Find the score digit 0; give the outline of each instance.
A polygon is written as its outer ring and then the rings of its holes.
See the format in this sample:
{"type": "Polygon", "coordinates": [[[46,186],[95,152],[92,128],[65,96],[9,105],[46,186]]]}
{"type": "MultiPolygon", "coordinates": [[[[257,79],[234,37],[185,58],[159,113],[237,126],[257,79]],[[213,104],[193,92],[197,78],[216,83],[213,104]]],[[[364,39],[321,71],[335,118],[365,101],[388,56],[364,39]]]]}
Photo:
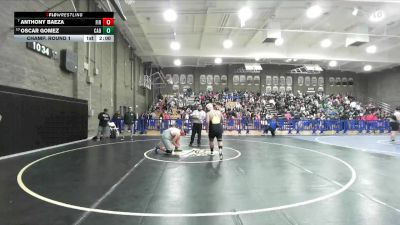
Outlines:
{"type": "Polygon", "coordinates": [[[114,26],[114,18],[103,18],[103,26],[114,26]]]}

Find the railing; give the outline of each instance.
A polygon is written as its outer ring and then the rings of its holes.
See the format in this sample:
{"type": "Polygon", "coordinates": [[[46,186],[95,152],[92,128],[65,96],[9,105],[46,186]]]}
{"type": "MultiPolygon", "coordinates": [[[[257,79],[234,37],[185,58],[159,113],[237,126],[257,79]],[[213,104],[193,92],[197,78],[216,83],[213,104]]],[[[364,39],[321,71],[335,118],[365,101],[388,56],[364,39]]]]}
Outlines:
{"type": "MultiPolygon", "coordinates": [[[[251,130],[262,131],[266,128],[267,124],[274,126],[279,131],[287,131],[287,134],[299,134],[304,131],[312,132],[312,134],[322,134],[331,131],[338,133],[343,132],[344,134],[351,130],[360,133],[381,133],[390,132],[389,120],[377,120],[373,121],[357,120],[290,120],[288,121],[284,119],[271,120],[228,119],[224,121],[223,126],[224,130],[231,131],[236,131],[239,133],[244,132],[249,133],[251,130]]],[[[182,128],[188,132],[191,130],[191,124],[190,120],[178,119],[162,120],[164,119],[140,119],[135,122],[134,133],[146,134],[148,130],[159,131],[161,133],[166,129],[173,125],[179,128],[182,128]]],[[[121,120],[115,124],[120,130],[123,129],[123,120],[121,120]]],[[[203,128],[204,130],[207,124],[203,123],[203,128]]]]}
{"type": "Polygon", "coordinates": [[[380,100],[375,99],[371,97],[367,97],[368,103],[371,103],[378,107],[382,108],[383,111],[388,113],[392,113],[394,110],[391,105],[380,100]]]}

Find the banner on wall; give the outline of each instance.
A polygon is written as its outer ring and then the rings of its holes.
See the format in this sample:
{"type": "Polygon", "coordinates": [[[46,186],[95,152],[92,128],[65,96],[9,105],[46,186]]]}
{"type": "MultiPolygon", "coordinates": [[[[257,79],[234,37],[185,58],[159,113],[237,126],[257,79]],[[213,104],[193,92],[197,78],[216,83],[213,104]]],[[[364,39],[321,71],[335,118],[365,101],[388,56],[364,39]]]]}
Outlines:
{"type": "Polygon", "coordinates": [[[341,84],[341,78],[340,77],[336,77],[336,86],[340,86],[341,84]]]}
{"type": "Polygon", "coordinates": [[[171,74],[167,74],[166,73],[165,78],[167,82],[171,80],[172,78],[171,74]]]}
{"type": "Polygon", "coordinates": [[[266,85],[272,85],[272,77],[270,76],[266,76],[266,85]]]}
{"type": "Polygon", "coordinates": [[[307,93],[315,93],[315,88],[314,87],[311,87],[307,88],[307,93]]]}
{"type": "Polygon", "coordinates": [[[212,85],[208,85],[207,87],[207,91],[213,91],[213,86],[212,85]]]}
{"type": "Polygon", "coordinates": [[[246,76],[244,75],[240,75],[240,83],[241,85],[245,85],[246,83],[246,76]]]}
{"type": "Polygon", "coordinates": [[[257,87],[260,83],[260,76],[259,75],[255,75],[253,79],[254,86],[255,84],[257,87]]]}
{"type": "Polygon", "coordinates": [[[268,94],[272,92],[272,87],[270,86],[266,86],[266,93],[268,93],[268,94]]]}
{"type": "Polygon", "coordinates": [[[220,80],[220,75],[214,75],[214,83],[215,85],[219,85],[221,83],[220,80]]]}
{"type": "Polygon", "coordinates": [[[318,86],[321,86],[319,87],[324,86],[324,77],[320,76],[319,78],[318,76],[318,86]]]}
{"type": "Polygon", "coordinates": [[[185,74],[181,74],[180,77],[180,84],[186,84],[186,75],[185,74]]]}
{"type": "Polygon", "coordinates": [[[329,77],[329,84],[330,86],[334,86],[335,84],[335,78],[333,77],[329,77]]]}
{"type": "Polygon", "coordinates": [[[253,76],[249,75],[247,77],[247,85],[251,86],[253,83],[253,76]]]}
{"type": "Polygon", "coordinates": [[[143,75],[143,87],[150,89],[151,89],[151,81],[150,76],[146,75],[143,75]]]}
{"type": "Polygon", "coordinates": [[[318,87],[318,92],[324,92],[324,87],[318,87]]]}
{"type": "Polygon", "coordinates": [[[343,86],[347,86],[348,82],[347,84],[348,80],[347,82],[347,77],[343,77],[342,80],[342,84],[343,86]]]}
{"type": "Polygon", "coordinates": [[[279,92],[284,93],[285,93],[286,87],[284,86],[280,86],[279,88],[279,92]]]}
{"type": "Polygon", "coordinates": [[[304,77],[302,76],[298,76],[298,84],[299,86],[303,86],[304,82],[304,77]]]}
{"type": "Polygon", "coordinates": [[[177,74],[173,74],[173,84],[177,85],[178,83],[179,85],[179,75],[177,74]]]}
{"type": "Polygon", "coordinates": [[[299,86],[303,86],[304,84],[304,77],[303,76],[299,76],[298,78],[297,76],[297,83],[299,86]]]}
{"type": "Polygon", "coordinates": [[[287,86],[286,88],[286,92],[292,92],[292,86],[287,86]]]}
{"type": "Polygon", "coordinates": [[[207,83],[208,85],[212,85],[213,83],[213,75],[207,75],[207,83]]]}
{"type": "Polygon", "coordinates": [[[234,75],[233,78],[233,85],[239,85],[239,81],[240,81],[239,75],[234,75]]]}
{"type": "Polygon", "coordinates": [[[311,79],[311,85],[315,87],[316,85],[317,87],[318,81],[318,80],[316,76],[313,76],[311,79]]]}
{"type": "Polygon", "coordinates": [[[273,86],[272,88],[272,92],[278,92],[279,90],[278,86],[273,86]]]}
{"type": "Polygon", "coordinates": [[[354,84],[354,81],[352,77],[349,77],[348,80],[348,85],[351,86],[354,84]]]}
{"type": "Polygon", "coordinates": [[[206,75],[202,74],[201,76],[200,74],[200,83],[201,85],[205,85],[206,83],[206,75]]]}
{"type": "Polygon", "coordinates": [[[187,77],[187,84],[192,85],[193,83],[193,74],[189,74],[187,77]]]}
{"type": "Polygon", "coordinates": [[[227,75],[221,75],[221,84],[223,85],[227,85],[227,75]]]}
{"type": "Polygon", "coordinates": [[[178,91],[179,89],[179,85],[175,84],[174,84],[172,89],[175,91],[178,91]]]}
{"type": "Polygon", "coordinates": [[[292,76],[287,76],[286,79],[286,85],[288,86],[292,86],[293,82],[292,80],[292,76]]]}
{"type": "Polygon", "coordinates": [[[280,86],[284,86],[286,84],[286,80],[285,76],[280,76],[279,80],[279,84],[280,86]]]}
{"type": "Polygon", "coordinates": [[[311,82],[310,76],[305,76],[304,81],[305,86],[308,86],[306,87],[310,86],[311,82]]]}
{"type": "Polygon", "coordinates": [[[275,86],[278,86],[279,84],[279,77],[277,76],[273,76],[272,80],[272,84],[275,86]]]}
{"type": "Polygon", "coordinates": [[[183,88],[183,92],[186,92],[189,88],[190,90],[190,86],[186,85],[184,86],[183,86],[182,90],[183,88]]]}

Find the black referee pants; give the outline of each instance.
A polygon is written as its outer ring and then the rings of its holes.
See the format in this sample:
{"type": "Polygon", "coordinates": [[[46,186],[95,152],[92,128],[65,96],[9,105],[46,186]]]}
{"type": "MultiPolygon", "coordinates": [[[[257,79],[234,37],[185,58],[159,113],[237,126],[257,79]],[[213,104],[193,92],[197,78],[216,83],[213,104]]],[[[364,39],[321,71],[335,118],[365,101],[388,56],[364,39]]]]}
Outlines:
{"type": "Polygon", "coordinates": [[[192,145],[193,144],[196,133],[198,134],[197,143],[199,146],[200,144],[201,138],[202,124],[200,123],[193,123],[192,127],[192,131],[190,145],[192,145]]]}

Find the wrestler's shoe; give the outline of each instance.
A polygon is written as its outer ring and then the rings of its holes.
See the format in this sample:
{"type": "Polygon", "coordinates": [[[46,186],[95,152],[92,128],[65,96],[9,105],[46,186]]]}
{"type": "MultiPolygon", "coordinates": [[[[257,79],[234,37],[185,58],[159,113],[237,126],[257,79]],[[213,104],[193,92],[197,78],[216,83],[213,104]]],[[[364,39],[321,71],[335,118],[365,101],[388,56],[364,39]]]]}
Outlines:
{"type": "Polygon", "coordinates": [[[156,154],[158,154],[160,148],[158,147],[160,146],[156,146],[155,151],[156,154]]]}
{"type": "Polygon", "coordinates": [[[219,149],[219,157],[221,161],[223,158],[223,156],[222,149],[219,149]]]}

